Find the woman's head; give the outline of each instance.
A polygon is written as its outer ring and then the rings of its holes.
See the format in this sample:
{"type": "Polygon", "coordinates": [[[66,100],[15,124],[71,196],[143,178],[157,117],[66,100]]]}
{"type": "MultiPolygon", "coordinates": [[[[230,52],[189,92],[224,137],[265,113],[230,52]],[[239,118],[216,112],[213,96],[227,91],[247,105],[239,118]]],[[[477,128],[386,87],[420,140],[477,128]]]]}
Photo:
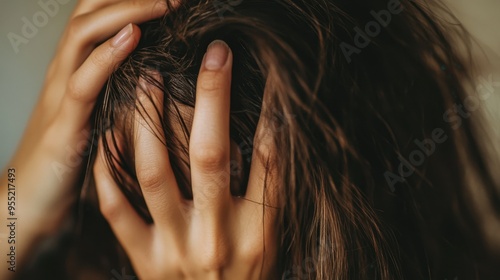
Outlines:
{"type": "Polygon", "coordinates": [[[234,57],[231,100],[231,138],[238,151],[233,154],[236,161],[232,194],[244,196],[253,147],[260,139],[255,134],[259,117],[266,121],[274,142],[273,156],[261,155],[270,168],[276,168],[277,186],[266,189],[279,197],[278,205],[262,205],[265,210],[270,206],[279,208],[280,248],[279,264],[286,280],[303,274],[312,279],[423,279],[430,276],[447,277],[449,273],[470,275],[475,272],[469,264],[472,253],[463,241],[466,234],[450,234],[466,225],[472,228],[477,225],[470,214],[465,179],[455,174],[463,174],[463,161],[475,160],[484,185],[490,185],[489,175],[480,169],[482,160],[468,119],[457,131],[443,115],[450,106],[461,101],[465,94],[462,82],[469,78],[468,66],[464,64],[452,42],[452,35],[461,31],[437,19],[423,1],[248,0],[236,1],[209,1],[195,0],[185,2],[161,19],[141,25],[143,36],[136,50],[111,76],[97,110],[96,122],[103,132],[110,127],[119,134],[121,145],[120,167],[109,156],[109,160],[115,167],[115,176],[123,191],[145,220],[151,220],[135,178],[133,151],[133,114],[137,103],[135,94],[139,79],[161,88],[165,95],[163,124],[173,169],[185,198],[190,198],[187,149],[198,69],[207,45],[215,39],[222,39],[231,47],[234,57]],[[434,143],[435,149],[416,164],[407,158],[424,139],[433,139],[436,128],[444,142],[434,143]]]}

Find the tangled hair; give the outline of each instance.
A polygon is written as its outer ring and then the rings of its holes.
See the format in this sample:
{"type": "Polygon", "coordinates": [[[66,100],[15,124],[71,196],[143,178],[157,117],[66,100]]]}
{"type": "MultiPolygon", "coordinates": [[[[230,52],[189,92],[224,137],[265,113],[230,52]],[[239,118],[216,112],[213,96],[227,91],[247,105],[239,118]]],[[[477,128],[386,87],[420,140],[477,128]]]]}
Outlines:
{"type": "MultiPolygon", "coordinates": [[[[182,171],[187,148],[173,130],[173,124],[181,124],[183,137],[189,138],[190,119],[179,107],[194,107],[196,81],[202,58],[208,44],[215,39],[222,39],[231,47],[234,57],[231,99],[231,139],[239,145],[241,153],[249,159],[259,116],[270,120],[276,151],[275,164],[280,183],[276,190],[280,201],[279,209],[280,249],[278,263],[284,279],[455,279],[485,279],[496,273],[490,265],[480,219],[470,195],[471,189],[465,170],[476,177],[477,183],[489,196],[489,203],[497,216],[499,206],[499,195],[480,149],[476,117],[463,118],[460,112],[449,110],[467,98],[466,85],[472,83],[471,64],[460,55],[469,45],[466,33],[454,17],[441,5],[420,0],[374,0],[252,0],[234,1],[186,0],[162,18],[141,25],[142,37],[136,50],[111,76],[96,109],[96,126],[103,132],[110,128],[123,134],[124,143],[118,167],[108,152],[108,160],[114,168],[114,175],[126,196],[145,220],[152,222],[140,189],[137,185],[133,156],[132,117],[137,105],[136,90],[140,78],[162,89],[165,97],[163,124],[173,169],[185,198],[192,197],[187,177],[182,171]],[[358,29],[375,20],[373,11],[387,10],[390,4],[401,12],[392,13],[388,23],[361,48],[356,42],[363,41],[358,29]],[[421,147],[428,152],[418,164],[409,163],[408,155],[421,147]],[[160,82],[154,77],[159,73],[162,78],[160,82]]],[[[98,210],[94,189],[90,184],[82,202],[83,218],[76,243],[77,253],[71,254],[71,271],[78,271],[78,266],[104,273],[123,267],[128,261],[98,210]]],[[[243,160],[243,179],[248,176],[249,160],[243,160]]],[[[118,141],[104,147],[109,151],[118,141]]]]}

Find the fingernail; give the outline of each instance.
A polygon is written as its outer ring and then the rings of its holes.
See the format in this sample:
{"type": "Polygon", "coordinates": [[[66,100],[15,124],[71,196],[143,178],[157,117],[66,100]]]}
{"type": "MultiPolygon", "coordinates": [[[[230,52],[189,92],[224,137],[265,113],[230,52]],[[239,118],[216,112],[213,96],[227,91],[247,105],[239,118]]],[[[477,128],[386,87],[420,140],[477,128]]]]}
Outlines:
{"type": "Polygon", "coordinates": [[[117,47],[127,41],[127,40],[130,36],[132,34],[133,28],[131,23],[128,24],[128,25],[123,28],[120,32],[116,34],[112,40],[112,45],[115,47],[117,47]]]}
{"type": "Polygon", "coordinates": [[[223,67],[228,59],[229,53],[229,47],[225,42],[220,40],[214,41],[208,46],[204,65],[206,69],[211,70],[217,70],[223,67]]]}

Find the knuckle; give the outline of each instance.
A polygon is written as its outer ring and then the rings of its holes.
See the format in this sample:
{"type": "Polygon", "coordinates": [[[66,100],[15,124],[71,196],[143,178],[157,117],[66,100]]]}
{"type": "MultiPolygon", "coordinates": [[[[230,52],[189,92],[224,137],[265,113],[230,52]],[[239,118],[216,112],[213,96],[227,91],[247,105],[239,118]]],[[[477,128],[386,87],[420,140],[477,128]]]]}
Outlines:
{"type": "Polygon", "coordinates": [[[142,167],[136,169],[137,174],[137,178],[142,189],[153,193],[162,188],[163,184],[163,179],[161,175],[164,171],[156,165],[145,165],[142,167]]]}
{"type": "Polygon", "coordinates": [[[240,249],[239,256],[245,263],[252,264],[257,263],[263,260],[264,258],[264,253],[262,249],[262,244],[258,243],[260,244],[253,244],[250,246],[240,246],[241,248],[240,249]]]}
{"type": "Polygon", "coordinates": [[[73,17],[70,21],[67,28],[67,34],[71,41],[76,41],[78,42],[83,40],[85,34],[84,33],[85,15],[80,15],[73,17]]]}
{"type": "Polygon", "coordinates": [[[83,102],[87,102],[84,86],[79,82],[78,77],[74,75],[70,79],[68,83],[67,88],[66,96],[74,101],[83,102]]]}
{"type": "Polygon", "coordinates": [[[274,163],[277,159],[277,155],[278,151],[274,143],[274,139],[272,137],[266,136],[263,137],[261,136],[258,137],[256,136],[253,143],[254,143],[253,151],[254,155],[253,156],[257,159],[259,159],[264,165],[268,160],[269,162],[270,163],[274,163]]]}
{"type": "Polygon", "coordinates": [[[222,147],[215,145],[204,145],[191,150],[191,160],[200,168],[207,171],[218,171],[224,168],[227,160],[229,162],[229,155],[227,151],[222,147]]]}
{"type": "Polygon", "coordinates": [[[99,206],[102,214],[108,222],[112,223],[119,219],[119,217],[121,214],[121,204],[119,200],[118,199],[114,199],[110,197],[105,198],[107,199],[100,199],[99,206]]]}
{"type": "Polygon", "coordinates": [[[271,143],[262,141],[256,141],[256,146],[254,152],[258,155],[265,158],[265,157],[269,157],[273,154],[273,150],[271,146],[271,143]]]}
{"type": "Polygon", "coordinates": [[[141,9],[141,8],[143,9],[145,5],[146,3],[148,3],[143,0],[129,0],[128,2],[128,6],[129,4],[130,8],[135,9],[141,9]]]}
{"type": "Polygon", "coordinates": [[[199,90],[205,94],[215,94],[225,88],[227,84],[227,82],[225,78],[224,73],[215,71],[207,71],[203,73],[200,76],[198,84],[199,90]]]}
{"type": "Polygon", "coordinates": [[[109,49],[97,48],[91,54],[88,58],[91,64],[98,69],[110,70],[110,54],[108,50],[109,49]]]}

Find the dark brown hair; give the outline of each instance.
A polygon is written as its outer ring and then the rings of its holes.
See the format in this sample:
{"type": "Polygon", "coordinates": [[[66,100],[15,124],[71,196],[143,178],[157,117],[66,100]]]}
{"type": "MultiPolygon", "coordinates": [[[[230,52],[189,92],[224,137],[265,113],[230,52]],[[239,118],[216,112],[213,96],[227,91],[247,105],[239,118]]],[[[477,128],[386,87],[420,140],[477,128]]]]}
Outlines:
{"type": "MultiPolygon", "coordinates": [[[[125,177],[135,179],[131,117],[135,109],[137,81],[142,78],[164,90],[165,98],[163,125],[173,167],[186,199],[191,195],[186,176],[181,173],[182,157],[188,150],[172,131],[172,122],[182,123],[185,136],[189,137],[190,121],[180,113],[179,105],[194,106],[196,80],[202,57],[208,44],[215,39],[224,40],[232,49],[234,57],[231,103],[231,137],[239,146],[246,159],[250,159],[257,120],[263,116],[274,122],[273,136],[277,154],[272,164],[278,167],[281,241],[279,263],[284,279],[446,279],[468,279],[490,277],[495,273],[489,264],[481,222],[471,197],[465,169],[477,179],[477,185],[488,193],[493,211],[498,215],[499,195],[479,147],[477,117],[463,118],[459,111],[448,112],[467,97],[465,86],[472,83],[472,63],[463,58],[460,51],[470,49],[467,34],[455,18],[441,5],[424,1],[365,0],[258,0],[226,1],[186,0],[163,18],[141,25],[142,39],[136,50],[112,75],[96,109],[96,126],[102,131],[112,128],[125,136],[125,147],[114,174],[123,191],[145,220],[152,222],[139,187],[125,177]],[[162,86],[154,77],[155,71],[163,76],[162,86]]],[[[113,269],[119,270],[127,261],[99,212],[93,188],[89,184],[83,209],[84,219],[77,239],[79,264],[108,273],[113,269]]],[[[244,160],[243,170],[248,170],[250,161],[244,160]]]]}

